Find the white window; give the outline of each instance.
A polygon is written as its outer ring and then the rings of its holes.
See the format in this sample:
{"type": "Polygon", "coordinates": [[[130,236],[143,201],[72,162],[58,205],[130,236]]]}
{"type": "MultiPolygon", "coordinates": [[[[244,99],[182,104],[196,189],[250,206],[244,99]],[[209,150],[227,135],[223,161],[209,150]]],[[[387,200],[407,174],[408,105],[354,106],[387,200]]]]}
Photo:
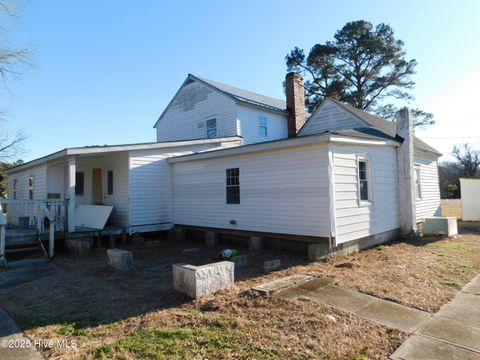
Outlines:
{"type": "Polygon", "coordinates": [[[33,176],[29,176],[29,199],[33,199],[34,197],[34,176],[32,175],[33,176]]]}
{"type": "Polygon", "coordinates": [[[415,181],[416,197],[417,199],[421,199],[422,196],[421,191],[421,173],[420,166],[415,166],[414,172],[415,174],[415,181]]]}
{"type": "Polygon", "coordinates": [[[359,196],[360,204],[367,204],[371,202],[371,184],[369,162],[367,158],[363,157],[358,157],[358,192],[359,196]]]}
{"type": "Polygon", "coordinates": [[[18,183],[18,179],[13,179],[13,199],[17,199],[18,183]]]}
{"type": "Polygon", "coordinates": [[[206,121],[206,132],[207,138],[216,138],[217,136],[217,123],[216,119],[211,119],[206,121]]]}
{"type": "Polygon", "coordinates": [[[259,135],[265,137],[269,136],[268,135],[267,124],[267,118],[263,116],[260,116],[259,119],[259,135]]]}

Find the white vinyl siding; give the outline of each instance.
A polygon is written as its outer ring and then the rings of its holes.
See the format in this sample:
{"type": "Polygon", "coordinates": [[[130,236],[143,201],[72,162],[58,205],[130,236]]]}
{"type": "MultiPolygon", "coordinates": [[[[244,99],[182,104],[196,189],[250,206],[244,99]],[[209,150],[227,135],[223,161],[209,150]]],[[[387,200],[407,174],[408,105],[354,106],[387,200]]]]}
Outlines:
{"type": "Polygon", "coordinates": [[[38,166],[11,174],[8,179],[8,197],[13,199],[13,183],[16,178],[17,182],[17,186],[16,197],[23,200],[29,199],[29,194],[30,190],[29,185],[29,177],[33,175],[34,181],[34,188],[33,199],[46,199],[47,177],[47,165],[40,165],[38,166]]]}
{"type": "MultiPolygon", "coordinates": [[[[46,199],[46,195],[47,165],[39,165],[25,170],[10,174],[8,178],[8,198],[12,199],[14,198],[13,191],[13,186],[16,179],[16,199],[21,200],[28,200],[30,194],[29,179],[32,175],[34,179],[33,199],[46,199]]],[[[34,216],[39,216],[39,211],[29,206],[8,206],[8,223],[18,224],[19,217],[24,216],[30,216],[30,225],[34,225],[34,216]]]]}
{"type": "Polygon", "coordinates": [[[114,207],[112,214],[114,224],[120,226],[129,226],[129,182],[128,153],[120,153],[89,158],[79,158],[76,162],[76,172],[84,172],[84,195],[76,195],[76,205],[83,204],[92,204],[92,169],[99,168],[102,170],[102,188],[103,204],[110,205],[114,207]],[[108,171],[113,171],[114,176],[113,189],[112,195],[107,194],[108,186],[108,181],[107,176],[108,171]]]}
{"type": "Polygon", "coordinates": [[[244,144],[249,144],[286,138],[288,137],[287,119],[286,115],[283,115],[273,112],[264,111],[253,107],[237,104],[236,108],[236,112],[238,124],[238,135],[243,137],[244,144]],[[263,135],[260,130],[260,118],[264,117],[267,121],[267,136],[263,135]]]}
{"type": "Polygon", "coordinates": [[[424,217],[441,216],[440,205],[440,196],[437,159],[417,150],[415,153],[414,159],[415,165],[419,168],[420,174],[421,198],[416,200],[416,215],[417,221],[421,221],[424,217]]]}
{"type": "Polygon", "coordinates": [[[399,216],[397,174],[396,148],[392,146],[378,147],[369,146],[331,145],[330,149],[333,153],[333,179],[334,183],[336,239],[337,244],[399,228],[399,216]],[[359,155],[368,158],[371,176],[369,185],[371,204],[367,206],[362,206],[359,200],[358,177],[358,161],[359,155]]]}
{"type": "Polygon", "coordinates": [[[367,124],[362,121],[345,109],[329,100],[326,100],[317,111],[315,111],[299,134],[300,136],[320,133],[326,131],[330,131],[359,128],[357,127],[367,126],[367,124]]]}
{"type": "Polygon", "coordinates": [[[171,166],[167,162],[168,157],[190,154],[193,152],[230,146],[229,144],[212,143],[214,144],[192,145],[188,147],[180,147],[161,149],[130,151],[130,226],[143,226],[169,223],[173,223],[173,216],[172,179],[171,166]]]}
{"type": "Polygon", "coordinates": [[[201,139],[207,137],[206,126],[206,121],[212,119],[216,119],[217,132],[216,137],[227,137],[237,135],[235,109],[235,101],[226,95],[220,93],[205,85],[198,82],[193,82],[183,87],[180,92],[163,117],[156,126],[158,142],[167,141],[201,139]]]}
{"type": "Polygon", "coordinates": [[[263,232],[326,237],[330,236],[328,161],[327,146],[316,145],[203,160],[175,163],[173,165],[174,223],[179,224],[263,232]],[[227,205],[225,199],[225,171],[230,168],[240,168],[241,203],[237,205],[227,205]],[[237,224],[231,224],[230,220],[235,220],[237,224]]]}

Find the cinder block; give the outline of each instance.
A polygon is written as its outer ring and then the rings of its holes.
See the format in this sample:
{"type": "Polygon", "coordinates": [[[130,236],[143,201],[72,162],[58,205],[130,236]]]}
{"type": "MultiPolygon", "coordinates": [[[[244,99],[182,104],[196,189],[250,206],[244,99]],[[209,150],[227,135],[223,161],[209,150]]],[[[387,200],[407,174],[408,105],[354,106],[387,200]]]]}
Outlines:
{"type": "Polygon", "coordinates": [[[272,259],[274,260],[265,261],[263,267],[265,272],[270,272],[279,269],[281,265],[281,260],[279,259],[272,259]]]}
{"type": "Polygon", "coordinates": [[[207,247],[213,247],[217,245],[218,245],[218,237],[216,232],[212,231],[206,231],[205,234],[205,242],[207,247]]]}
{"type": "Polygon", "coordinates": [[[329,244],[309,244],[308,247],[308,259],[312,261],[317,261],[324,258],[330,253],[330,249],[329,244]]]}
{"type": "Polygon", "coordinates": [[[238,255],[240,256],[235,256],[230,259],[234,264],[235,265],[235,269],[246,267],[248,262],[247,261],[247,256],[245,255],[238,255]]]}
{"type": "Polygon", "coordinates": [[[180,242],[182,242],[186,240],[186,236],[185,231],[183,228],[175,228],[173,231],[175,235],[174,234],[175,241],[180,242]]]}
{"type": "Polygon", "coordinates": [[[261,250],[263,247],[263,238],[259,236],[250,236],[249,239],[249,249],[255,251],[261,250]]]}
{"type": "Polygon", "coordinates": [[[89,255],[91,250],[93,246],[93,239],[67,239],[66,242],[66,246],[69,252],[76,255],[82,256],[89,255]]]}
{"type": "Polygon", "coordinates": [[[192,255],[197,254],[201,251],[200,250],[199,248],[184,248],[186,249],[182,249],[182,254],[185,255],[192,255]]]}
{"type": "Polygon", "coordinates": [[[132,252],[115,248],[113,249],[108,249],[107,251],[108,261],[109,265],[113,267],[118,270],[125,271],[130,271],[133,267],[133,256],[132,252]]]}
{"type": "Polygon", "coordinates": [[[195,266],[186,264],[173,264],[173,275],[174,289],[182,292],[193,298],[198,298],[202,296],[216,292],[220,290],[230,288],[234,282],[234,263],[226,261],[199,266],[195,266]]]}

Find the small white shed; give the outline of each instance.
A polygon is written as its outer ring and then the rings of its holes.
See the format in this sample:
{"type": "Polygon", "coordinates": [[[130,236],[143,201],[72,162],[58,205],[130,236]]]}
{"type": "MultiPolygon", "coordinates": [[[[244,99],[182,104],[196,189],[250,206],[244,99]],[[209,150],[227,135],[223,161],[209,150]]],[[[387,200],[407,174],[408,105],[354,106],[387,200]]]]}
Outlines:
{"type": "Polygon", "coordinates": [[[462,207],[462,221],[480,221],[480,179],[476,179],[460,178],[461,199],[462,207]]]}

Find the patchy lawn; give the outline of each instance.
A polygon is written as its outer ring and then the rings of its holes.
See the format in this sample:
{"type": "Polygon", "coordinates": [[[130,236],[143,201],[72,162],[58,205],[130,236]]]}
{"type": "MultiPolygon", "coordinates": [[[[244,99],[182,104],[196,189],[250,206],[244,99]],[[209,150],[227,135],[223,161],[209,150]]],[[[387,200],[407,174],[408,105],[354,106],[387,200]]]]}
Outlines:
{"type": "MultiPolygon", "coordinates": [[[[0,304],[14,318],[30,339],[74,339],[79,344],[77,348],[57,348],[43,350],[44,356],[53,358],[120,359],[195,358],[255,358],[259,359],[292,358],[384,359],[400,345],[408,335],[335,309],[316,305],[307,301],[284,301],[277,299],[260,297],[248,290],[254,285],[276,278],[297,273],[312,273],[335,278],[340,286],[364,292],[424,310],[434,312],[453,297],[460,287],[480,271],[480,235],[468,233],[452,239],[427,238],[411,243],[400,242],[381,246],[352,255],[308,264],[303,256],[272,251],[250,252],[238,246],[240,253],[247,253],[250,267],[236,271],[236,288],[194,302],[172,290],[171,263],[186,261],[181,254],[181,247],[203,246],[197,242],[179,243],[165,243],[157,247],[133,249],[135,268],[131,273],[118,273],[107,266],[105,249],[85,258],[63,255],[57,257],[54,262],[64,270],[63,274],[20,286],[0,294],[0,304]],[[262,273],[262,261],[280,257],[285,269],[266,275],[262,273]]],[[[223,246],[213,249],[202,248],[200,254],[189,257],[188,261],[195,264],[210,262],[223,246]]]]}

